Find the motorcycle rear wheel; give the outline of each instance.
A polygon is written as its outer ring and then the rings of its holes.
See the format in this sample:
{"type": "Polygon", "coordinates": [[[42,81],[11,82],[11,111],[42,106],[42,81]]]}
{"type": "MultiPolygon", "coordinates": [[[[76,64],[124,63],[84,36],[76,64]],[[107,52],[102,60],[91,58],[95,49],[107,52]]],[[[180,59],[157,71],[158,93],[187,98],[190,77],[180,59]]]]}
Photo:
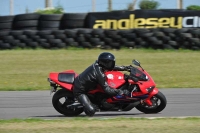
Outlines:
{"type": "Polygon", "coordinates": [[[158,113],[162,111],[166,106],[167,102],[166,97],[160,92],[159,91],[156,95],[151,98],[152,103],[156,106],[151,106],[139,104],[139,105],[135,107],[136,109],[146,114],[158,113]]]}
{"type": "Polygon", "coordinates": [[[57,91],[54,95],[52,99],[52,103],[54,108],[55,108],[55,110],[62,114],[66,116],[77,116],[83,112],[83,108],[74,108],[76,109],[67,108],[67,105],[73,104],[75,101],[74,102],[74,97],[73,93],[64,89],[61,89],[57,91]]]}

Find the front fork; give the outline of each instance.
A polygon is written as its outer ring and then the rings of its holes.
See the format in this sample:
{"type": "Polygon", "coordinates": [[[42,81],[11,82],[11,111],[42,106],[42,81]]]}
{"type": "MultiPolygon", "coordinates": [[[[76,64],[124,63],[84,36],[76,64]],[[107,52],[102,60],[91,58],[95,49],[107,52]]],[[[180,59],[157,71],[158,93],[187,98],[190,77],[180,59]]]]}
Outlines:
{"type": "Polygon", "coordinates": [[[144,101],[148,106],[152,106],[153,105],[151,99],[151,98],[159,92],[157,88],[154,88],[153,91],[150,92],[149,95],[144,101]]]}

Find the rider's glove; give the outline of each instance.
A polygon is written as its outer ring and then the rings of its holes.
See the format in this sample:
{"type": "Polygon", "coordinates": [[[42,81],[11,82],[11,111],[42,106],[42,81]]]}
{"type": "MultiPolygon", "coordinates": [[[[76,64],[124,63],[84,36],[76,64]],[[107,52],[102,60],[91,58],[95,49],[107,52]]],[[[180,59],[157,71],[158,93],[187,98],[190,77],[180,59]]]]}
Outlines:
{"type": "Polygon", "coordinates": [[[123,71],[130,71],[130,66],[120,66],[122,72],[123,71]]]}
{"type": "Polygon", "coordinates": [[[128,95],[127,96],[131,93],[127,90],[123,90],[124,95],[128,95]]]}
{"type": "Polygon", "coordinates": [[[127,90],[119,90],[119,93],[117,94],[122,95],[127,95],[127,96],[131,93],[127,90]]]}

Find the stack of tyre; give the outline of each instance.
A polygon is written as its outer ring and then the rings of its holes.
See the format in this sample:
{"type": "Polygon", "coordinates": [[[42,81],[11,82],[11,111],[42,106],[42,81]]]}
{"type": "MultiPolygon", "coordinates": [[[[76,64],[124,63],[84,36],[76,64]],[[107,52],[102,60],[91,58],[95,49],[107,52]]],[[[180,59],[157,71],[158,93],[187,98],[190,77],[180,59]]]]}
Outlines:
{"type": "MultiPolygon", "coordinates": [[[[0,49],[11,49],[19,47],[22,48],[28,47],[26,45],[27,41],[29,44],[31,41],[32,40],[28,40],[27,36],[23,34],[24,32],[24,30],[37,30],[38,20],[38,19],[40,15],[38,14],[21,14],[13,17],[11,24],[11,28],[9,30],[5,31],[0,31],[0,49]]],[[[4,18],[2,17],[0,17],[0,18],[4,18]]]]}
{"type": "Polygon", "coordinates": [[[161,28],[157,28],[155,29],[140,29],[120,30],[105,30],[101,33],[97,30],[100,37],[102,41],[106,44],[105,47],[114,49],[112,48],[118,49],[122,47],[135,48],[143,48],[164,49],[188,49],[199,50],[200,48],[200,29],[189,28],[177,29],[171,28],[167,28],[159,29],[161,28]]]}
{"type": "Polygon", "coordinates": [[[12,30],[12,25],[14,17],[15,16],[0,16],[0,49],[6,49],[10,48],[10,44],[6,42],[3,41],[6,39],[8,38],[6,37],[9,33],[10,30],[12,30]]]}
{"type": "Polygon", "coordinates": [[[21,48],[37,48],[39,47],[49,49],[54,49],[72,47],[90,48],[113,49],[121,49],[122,47],[131,48],[142,48],[165,49],[187,49],[200,50],[200,29],[196,28],[185,28],[181,29],[167,28],[145,29],[133,29],[123,30],[101,29],[93,29],[85,28],[85,19],[87,14],[83,13],[66,13],[64,14],[55,14],[51,15],[39,14],[21,14],[14,16],[0,16],[0,49],[11,49],[20,47],[21,48]]]}
{"type": "Polygon", "coordinates": [[[3,31],[7,30],[11,30],[12,29],[12,25],[14,17],[15,16],[1,16],[0,19],[0,31],[5,30],[3,31]]]}
{"type": "Polygon", "coordinates": [[[46,48],[61,48],[65,47],[65,46],[61,40],[56,38],[55,35],[60,35],[58,34],[63,32],[60,29],[60,23],[63,15],[61,14],[51,14],[47,15],[43,14],[40,17],[39,21],[39,25],[38,26],[39,30],[37,34],[39,38],[38,39],[38,43],[39,43],[41,47],[46,48]]]}
{"type": "Polygon", "coordinates": [[[152,48],[155,49],[191,49],[196,50],[200,49],[200,29],[188,28],[177,29],[171,28],[165,28],[159,29],[161,28],[158,28],[154,29],[142,29],[138,31],[138,29],[135,29],[134,32],[138,38],[134,40],[140,45],[138,47],[152,48]]]}
{"type": "Polygon", "coordinates": [[[38,24],[40,16],[40,14],[32,13],[30,14],[24,14],[16,15],[13,22],[13,30],[37,30],[38,28],[38,24]]]}
{"type": "Polygon", "coordinates": [[[171,47],[177,49],[186,49],[199,50],[200,48],[200,29],[198,28],[188,28],[176,29],[172,29],[168,28],[170,29],[163,29],[163,30],[165,34],[169,39],[167,40],[169,40],[167,44],[171,47]]]}
{"type": "Polygon", "coordinates": [[[42,14],[41,16],[40,14],[38,29],[41,30],[59,30],[60,28],[60,23],[63,15],[61,14],[51,14],[45,15],[47,14],[42,14]]]}
{"type": "Polygon", "coordinates": [[[38,25],[40,16],[40,14],[37,14],[33,13],[31,14],[24,14],[16,15],[13,24],[13,31],[10,32],[10,36],[11,34],[18,42],[15,43],[17,48],[17,46],[23,48],[36,48],[38,47],[38,43],[29,37],[35,37],[35,34],[38,29],[38,25]]]}
{"type": "Polygon", "coordinates": [[[85,19],[87,15],[86,13],[67,13],[63,14],[63,15],[60,26],[61,29],[71,29],[80,28],[84,28],[85,26],[85,19]]]}

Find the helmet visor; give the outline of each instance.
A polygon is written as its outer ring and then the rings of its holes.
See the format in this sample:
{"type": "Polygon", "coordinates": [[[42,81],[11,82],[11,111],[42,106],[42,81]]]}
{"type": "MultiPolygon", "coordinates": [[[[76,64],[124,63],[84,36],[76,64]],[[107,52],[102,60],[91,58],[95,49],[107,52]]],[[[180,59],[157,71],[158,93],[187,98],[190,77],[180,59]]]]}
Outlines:
{"type": "Polygon", "coordinates": [[[112,70],[113,69],[115,65],[115,61],[110,60],[106,60],[105,63],[105,68],[108,70],[112,70]]]}

